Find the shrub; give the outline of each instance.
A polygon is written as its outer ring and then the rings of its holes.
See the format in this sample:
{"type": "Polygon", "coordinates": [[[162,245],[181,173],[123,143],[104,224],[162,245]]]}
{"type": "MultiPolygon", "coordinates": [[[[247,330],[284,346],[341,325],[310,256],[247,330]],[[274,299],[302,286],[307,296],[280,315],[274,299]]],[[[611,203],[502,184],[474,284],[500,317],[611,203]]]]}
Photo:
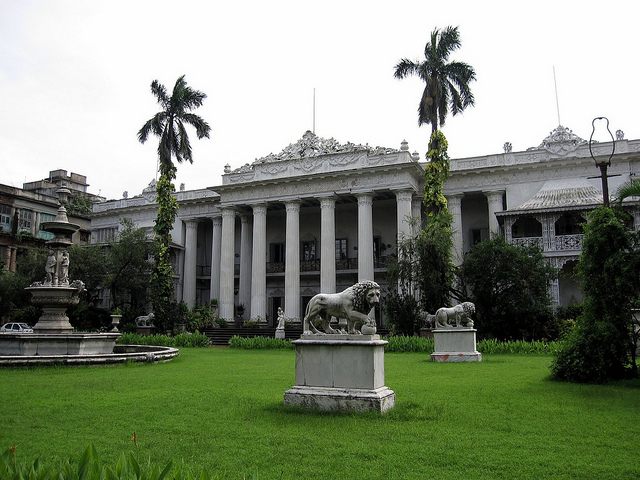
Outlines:
{"type": "Polygon", "coordinates": [[[478,243],[465,257],[460,272],[460,278],[467,292],[466,296],[476,305],[476,327],[482,336],[501,339],[535,339],[548,338],[553,331],[552,327],[553,321],[548,285],[556,271],[545,262],[540,250],[532,247],[523,247],[506,243],[501,237],[478,243]]]}
{"type": "Polygon", "coordinates": [[[283,339],[278,339],[270,337],[247,337],[233,336],[229,341],[229,345],[231,348],[246,349],[293,349],[294,345],[289,340],[283,339]]]}
{"type": "Polygon", "coordinates": [[[175,336],[159,335],[141,335],[134,333],[123,333],[118,339],[117,344],[146,345],[153,345],[175,347],[205,347],[209,346],[209,340],[207,336],[198,332],[193,333],[182,333],[175,336]]]}
{"type": "Polygon", "coordinates": [[[84,452],[78,461],[67,460],[55,465],[46,465],[37,459],[31,464],[19,463],[16,458],[16,447],[11,447],[0,456],[0,478],[10,480],[34,479],[41,480],[101,480],[105,479],[118,480],[134,479],[139,480],[160,480],[165,478],[169,479],[182,480],[209,479],[208,474],[203,471],[199,476],[195,476],[189,472],[184,470],[181,465],[174,467],[171,460],[165,466],[154,464],[149,460],[145,462],[138,462],[133,453],[122,454],[117,462],[113,465],[104,464],[100,459],[95,448],[91,444],[84,452]]]}
{"type": "Polygon", "coordinates": [[[423,352],[432,353],[434,350],[434,344],[433,339],[423,338],[423,337],[399,335],[400,336],[391,336],[384,339],[389,342],[385,349],[388,352],[423,352]]]}
{"type": "Polygon", "coordinates": [[[605,207],[599,207],[590,213],[588,221],[584,228],[583,250],[579,261],[578,270],[584,293],[583,310],[577,320],[576,328],[567,336],[551,367],[552,374],[556,379],[580,382],[602,382],[623,377],[633,344],[630,339],[631,305],[640,288],[638,272],[640,257],[638,253],[637,237],[625,227],[625,212],[605,207]]]}

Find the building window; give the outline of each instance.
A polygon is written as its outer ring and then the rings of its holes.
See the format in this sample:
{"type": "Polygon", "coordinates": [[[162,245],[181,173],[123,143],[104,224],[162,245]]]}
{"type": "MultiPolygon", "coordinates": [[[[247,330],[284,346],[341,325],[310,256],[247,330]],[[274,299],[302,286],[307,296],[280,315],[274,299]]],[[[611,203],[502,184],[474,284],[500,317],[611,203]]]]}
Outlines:
{"type": "Polygon", "coordinates": [[[518,218],[512,227],[512,238],[519,238],[542,237],[542,226],[540,222],[533,217],[529,216],[523,216],[518,218]]]}
{"type": "Polygon", "coordinates": [[[335,260],[346,260],[348,252],[347,248],[348,244],[346,238],[335,239],[335,260]]]}
{"type": "Polygon", "coordinates": [[[96,229],[92,234],[93,243],[107,243],[113,241],[116,237],[118,231],[118,227],[109,227],[107,228],[96,229]]]}
{"type": "Polygon", "coordinates": [[[303,261],[309,261],[316,260],[316,241],[303,241],[301,248],[301,255],[303,261]]]}
{"type": "Polygon", "coordinates": [[[271,243],[270,246],[270,256],[271,262],[278,263],[283,263],[285,260],[285,249],[284,243],[271,243]]]}
{"type": "Polygon", "coordinates": [[[7,232],[11,232],[12,218],[12,208],[8,205],[0,204],[0,231],[7,232]]]}
{"type": "Polygon", "coordinates": [[[28,210],[20,210],[18,217],[18,231],[27,231],[31,232],[33,223],[33,212],[28,210]]]}

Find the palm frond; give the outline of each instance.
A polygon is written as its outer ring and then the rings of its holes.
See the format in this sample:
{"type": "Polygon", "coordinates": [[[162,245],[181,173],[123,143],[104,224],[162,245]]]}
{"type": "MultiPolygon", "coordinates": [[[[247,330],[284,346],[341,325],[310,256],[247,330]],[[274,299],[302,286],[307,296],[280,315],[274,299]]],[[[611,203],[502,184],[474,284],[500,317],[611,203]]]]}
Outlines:
{"type": "Polygon", "coordinates": [[[447,26],[440,34],[436,50],[436,55],[442,62],[446,61],[451,53],[460,47],[461,43],[460,41],[458,27],[447,26]]]}
{"type": "Polygon", "coordinates": [[[416,75],[421,76],[421,66],[420,62],[414,62],[408,59],[404,58],[394,67],[394,77],[398,79],[402,79],[410,75],[416,75]]]}
{"type": "Polygon", "coordinates": [[[182,121],[178,120],[176,123],[177,125],[179,138],[177,143],[178,147],[178,151],[181,157],[185,160],[189,161],[189,163],[193,163],[192,153],[192,149],[190,143],[186,130],[182,121]]]}
{"type": "Polygon", "coordinates": [[[158,80],[153,80],[151,84],[151,91],[163,108],[167,108],[169,104],[170,100],[168,96],[167,97],[167,92],[165,86],[158,82],[158,80]]]}
{"type": "Polygon", "coordinates": [[[188,124],[192,126],[196,129],[196,133],[199,139],[204,138],[204,137],[209,138],[209,135],[211,128],[207,122],[198,115],[189,113],[186,113],[181,116],[181,120],[188,124]]]}
{"type": "Polygon", "coordinates": [[[620,186],[616,192],[617,203],[622,203],[626,198],[633,197],[640,197],[640,179],[633,179],[628,182],[620,186]]]}

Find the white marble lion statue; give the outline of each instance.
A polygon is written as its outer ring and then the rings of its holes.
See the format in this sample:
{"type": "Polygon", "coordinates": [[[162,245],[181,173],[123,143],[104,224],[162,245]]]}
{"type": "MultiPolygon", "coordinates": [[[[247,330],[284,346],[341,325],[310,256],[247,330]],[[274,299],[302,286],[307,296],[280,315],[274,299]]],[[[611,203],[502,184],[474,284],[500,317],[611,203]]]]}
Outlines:
{"type": "Polygon", "coordinates": [[[471,302],[465,302],[451,307],[442,307],[436,311],[434,321],[434,328],[453,327],[451,326],[460,327],[464,324],[468,327],[473,327],[473,321],[471,317],[475,312],[475,305],[471,302]],[[453,320],[454,325],[451,324],[453,320]]]}
{"type": "Polygon", "coordinates": [[[148,315],[136,317],[135,322],[137,327],[149,327],[153,326],[154,315],[153,313],[149,313],[148,315]]]}
{"type": "Polygon", "coordinates": [[[371,311],[380,301],[380,287],[375,281],[361,281],[339,293],[331,294],[317,294],[308,302],[303,322],[303,334],[334,334],[345,333],[330,327],[331,316],[335,316],[338,320],[343,318],[347,323],[347,334],[361,334],[360,329],[364,324],[369,325],[373,322],[368,315],[371,311]]]}

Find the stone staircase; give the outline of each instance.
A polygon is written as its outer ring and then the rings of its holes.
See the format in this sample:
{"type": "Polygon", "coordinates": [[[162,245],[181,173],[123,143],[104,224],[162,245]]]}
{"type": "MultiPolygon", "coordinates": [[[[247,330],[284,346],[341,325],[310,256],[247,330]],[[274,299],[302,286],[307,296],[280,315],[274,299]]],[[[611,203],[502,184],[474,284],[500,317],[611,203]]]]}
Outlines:
{"type": "MultiPolygon", "coordinates": [[[[228,345],[229,340],[232,336],[251,337],[275,337],[275,327],[271,327],[249,328],[229,326],[230,327],[218,328],[209,328],[202,331],[209,338],[212,345],[224,346],[228,345]]],[[[302,333],[301,329],[286,328],[285,333],[286,339],[293,340],[298,339],[302,333]]]]}

